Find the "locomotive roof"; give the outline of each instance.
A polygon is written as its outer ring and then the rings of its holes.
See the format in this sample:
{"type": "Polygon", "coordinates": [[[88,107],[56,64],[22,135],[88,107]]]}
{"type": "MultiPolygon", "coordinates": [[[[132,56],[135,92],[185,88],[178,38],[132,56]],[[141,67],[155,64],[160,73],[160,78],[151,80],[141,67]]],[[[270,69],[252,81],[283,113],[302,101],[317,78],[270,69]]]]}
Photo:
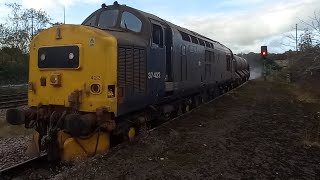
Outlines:
{"type": "Polygon", "coordinates": [[[153,19],[158,21],[163,22],[169,25],[169,26],[186,33],[191,34],[198,37],[199,39],[199,37],[208,41],[215,44],[215,48],[217,46],[220,46],[220,49],[226,49],[230,51],[232,51],[229,48],[217,41],[211,39],[193,31],[187,29],[174,24],[170,22],[160,18],[157,16],[140,10],[133,8],[131,8],[139,12],[144,16],[147,18],[153,19]]]}
{"type": "Polygon", "coordinates": [[[233,54],[231,50],[227,47],[219,42],[206,37],[195,32],[179,26],[172,23],[163,19],[162,19],[155,15],[139,10],[125,5],[121,5],[116,2],[112,5],[108,7],[112,7],[115,8],[118,6],[122,6],[122,8],[127,10],[128,11],[134,11],[138,13],[147,19],[152,19],[166,24],[172,28],[174,28],[180,31],[197,37],[204,40],[209,41],[209,42],[214,44],[214,48],[217,49],[224,51],[228,51],[232,53],[230,54],[233,54]]]}

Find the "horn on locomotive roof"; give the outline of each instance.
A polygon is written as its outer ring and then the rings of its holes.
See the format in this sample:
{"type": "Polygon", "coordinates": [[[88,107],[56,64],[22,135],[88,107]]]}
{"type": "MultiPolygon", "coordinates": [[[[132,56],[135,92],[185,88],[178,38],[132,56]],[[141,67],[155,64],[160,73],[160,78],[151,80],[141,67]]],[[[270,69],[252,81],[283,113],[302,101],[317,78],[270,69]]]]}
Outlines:
{"type": "Polygon", "coordinates": [[[101,6],[102,9],[103,7],[103,9],[107,7],[107,6],[104,2],[101,6]]]}
{"type": "Polygon", "coordinates": [[[116,0],[113,5],[114,5],[118,6],[119,4],[116,0]]]}

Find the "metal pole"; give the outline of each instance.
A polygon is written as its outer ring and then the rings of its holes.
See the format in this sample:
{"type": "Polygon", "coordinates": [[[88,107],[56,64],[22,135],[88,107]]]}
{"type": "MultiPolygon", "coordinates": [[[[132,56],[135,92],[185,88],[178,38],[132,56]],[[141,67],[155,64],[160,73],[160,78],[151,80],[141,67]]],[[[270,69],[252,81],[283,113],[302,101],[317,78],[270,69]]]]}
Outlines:
{"type": "Polygon", "coordinates": [[[34,18],[33,12],[33,10],[32,8],[31,13],[32,25],[31,29],[32,27],[32,40],[34,36],[33,28],[34,24],[33,20],[34,18]]]}
{"type": "Polygon", "coordinates": [[[262,58],[263,62],[263,74],[264,80],[265,82],[267,78],[266,77],[267,74],[266,69],[266,59],[264,58],[262,58]]]}
{"type": "Polygon", "coordinates": [[[297,23],[296,25],[296,53],[298,53],[298,46],[297,48],[298,43],[297,32],[297,23]]]}
{"type": "Polygon", "coordinates": [[[65,6],[63,7],[64,13],[64,25],[65,23],[65,6]]]}

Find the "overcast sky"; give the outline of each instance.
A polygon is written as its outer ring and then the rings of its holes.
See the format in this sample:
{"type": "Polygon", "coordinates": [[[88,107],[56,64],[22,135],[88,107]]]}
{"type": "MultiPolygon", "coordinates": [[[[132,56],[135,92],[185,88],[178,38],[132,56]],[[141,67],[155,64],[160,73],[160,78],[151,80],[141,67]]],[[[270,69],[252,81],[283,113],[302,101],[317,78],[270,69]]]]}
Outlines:
{"type": "MultiPolygon", "coordinates": [[[[288,34],[293,34],[296,22],[300,30],[304,28],[300,21],[302,19],[307,21],[309,16],[313,16],[315,11],[320,12],[320,0],[222,0],[185,0],[163,0],[159,1],[153,0],[118,0],[119,4],[124,4],[156,15],[171,22],[197,32],[208,37],[218,41],[230,47],[235,53],[246,52],[260,52],[260,45],[268,45],[269,52],[282,52],[291,48],[289,45],[289,40],[284,37],[288,34]]],[[[90,0],[0,0],[0,18],[3,20],[9,13],[5,6],[5,3],[16,2],[27,8],[32,8],[45,10],[55,21],[63,22],[63,6],[66,6],[66,23],[79,24],[89,15],[94,11],[99,8],[103,2],[110,5],[114,1],[90,0]]]]}

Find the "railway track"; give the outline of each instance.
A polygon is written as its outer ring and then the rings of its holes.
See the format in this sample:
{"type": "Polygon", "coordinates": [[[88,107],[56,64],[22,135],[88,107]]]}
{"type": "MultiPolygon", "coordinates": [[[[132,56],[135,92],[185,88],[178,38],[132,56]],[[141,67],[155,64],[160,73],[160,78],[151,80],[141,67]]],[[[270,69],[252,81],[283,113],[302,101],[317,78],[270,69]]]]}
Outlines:
{"type": "Polygon", "coordinates": [[[27,104],[27,94],[15,94],[11,95],[0,95],[0,109],[12,108],[15,107],[22,106],[27,104]]]}
{"type": "Polygon", "coordinates": [[[34,170],[39,169],[50,169],[49,164],[47,160],[47,155],[42,155],[42,156],[34,158],[7,168],[0,171],[0,180],[13,179],[16,177],[28,176],[28,174],[31,174],[34,170]]]}
{"type": "MultiPolygon", "coordinates": [[[[28,176],[28,174],[30,174],[34,171],[40,169],[44,169],[49,170],[52,174],[52,169],[50,169],[50,165],[47,160],[48,155],[42,155],[41,157],[35,158],[21,163],[8,168],[4,169],[0,171],[0,180],[7,179],[12,179],[16,177],[28,176]]],[[[164,125],[177,119],[180,117],[187,115],[194,111],[194,110],[198,108],[198,107],[194,109],[168,121],[164,122],[161,123],[149,130],[149,132],[153,131],[164,125]]],[[[232,90],[223,94],[208,102],[207,102],[203,104],[207,104],[215,101],[223,97],[224,96],[234,92],[236,90],[246,85],[249,81],[246,82],[233,90],[232,90]]]]}

